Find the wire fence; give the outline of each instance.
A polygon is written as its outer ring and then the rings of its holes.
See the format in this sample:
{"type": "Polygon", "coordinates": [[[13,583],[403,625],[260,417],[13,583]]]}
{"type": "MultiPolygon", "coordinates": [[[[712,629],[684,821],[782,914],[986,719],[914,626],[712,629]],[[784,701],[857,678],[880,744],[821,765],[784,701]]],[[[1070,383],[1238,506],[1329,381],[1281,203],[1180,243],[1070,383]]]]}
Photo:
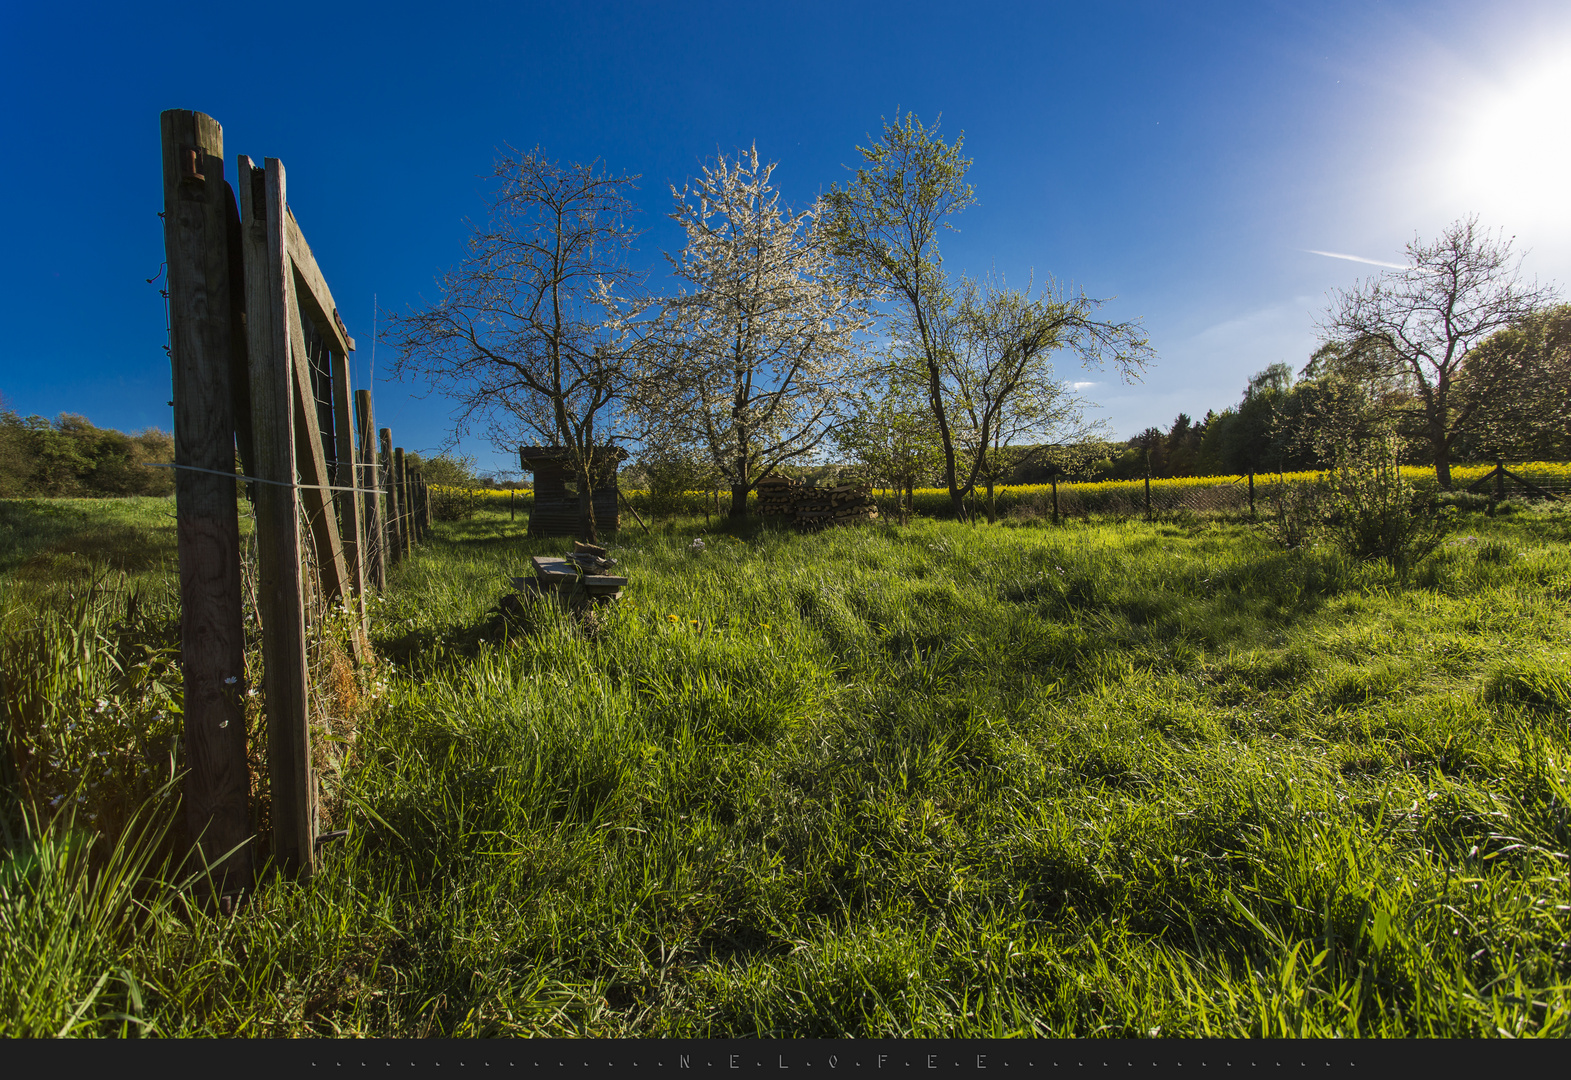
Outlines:
{"type": "MultiPolygon", "coordinates": [[[[1168,516],[1187,513],[1205,516],[1268,514],[1285,489],[1323,479],[1324,474],[1310,471],[1232,476],[1184,477],[1091,482],[1062,482],[1057,485],[1057,513],[1065,518],[1168,516]]],[[[1510,473],[1498,485],[1492,477],[1493,464],[1456,465],[1452,468],[1453,500],[1483,504],[1497,498],[1519,502],[1538,502],[1546,493],[1571,505],[1571,463],[1531,462],[1506,466],[1510,473]]],[[[699,516],[717,520],[728,515],[731,505],[730,489],[655,494],[645,490],[622,488],[618,497],[648,520],[699,516]]],[[[1054,488],[1049,484],[997,487],[991,495],[980,489],[965,499],[966,511],[984,519],[990,513],[1001,519],[1051,518],[1054,513],[1054,488]]],[[[947,488],[917,488],[912,494],[912,511],[917,517],[954,518],[956,513],[947,488]]],[[[533,508],[530,490],[470,489],[465,493],[479,504],[507,505],[521,516],[533,508]]],[[[881,519],[896,520],[899,514],[898,493],[886,489],[873,492],[881,519]]],[[[1433,467],[1403,466],[1402,476],[1421,489],[1438,487],[1433,467]]],[[[755,492],[746,500],[749,517],[761,513],[755,492]]]]}

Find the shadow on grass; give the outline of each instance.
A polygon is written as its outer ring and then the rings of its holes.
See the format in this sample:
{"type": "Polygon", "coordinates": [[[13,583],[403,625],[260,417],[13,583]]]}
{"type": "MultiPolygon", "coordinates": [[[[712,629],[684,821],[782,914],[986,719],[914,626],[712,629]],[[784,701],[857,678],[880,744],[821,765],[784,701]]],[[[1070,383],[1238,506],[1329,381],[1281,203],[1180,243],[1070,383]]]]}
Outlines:
{"type": "Polygon", "coordinates": [[[166,526],[107,522],[87,508],[33,500],[0,502],[0,574],[14,573],[20,579],[40,583],[69,580],[91,566],[129,573],[145,572],[173,564],[177,556],[175,526],[172,517],[166,526]]]}

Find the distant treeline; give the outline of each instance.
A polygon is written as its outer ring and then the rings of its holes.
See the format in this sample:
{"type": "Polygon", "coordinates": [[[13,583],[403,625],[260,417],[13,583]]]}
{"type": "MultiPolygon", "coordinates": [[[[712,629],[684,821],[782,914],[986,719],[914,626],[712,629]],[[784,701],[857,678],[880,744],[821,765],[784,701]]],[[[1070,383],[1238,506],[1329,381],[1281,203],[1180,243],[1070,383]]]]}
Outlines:
{"type": "Polygon", "coordinates": [[[97,427],[81,416],[64,412],[52,421],[40,416],[21,417],[13,411],[0,409],[0,497],[102,497],[168,495],[174,491],[173,470],[148,467],[148,462],[167,462],[173,459],[173,436],[152,427],[135,435],[97,427]]]}

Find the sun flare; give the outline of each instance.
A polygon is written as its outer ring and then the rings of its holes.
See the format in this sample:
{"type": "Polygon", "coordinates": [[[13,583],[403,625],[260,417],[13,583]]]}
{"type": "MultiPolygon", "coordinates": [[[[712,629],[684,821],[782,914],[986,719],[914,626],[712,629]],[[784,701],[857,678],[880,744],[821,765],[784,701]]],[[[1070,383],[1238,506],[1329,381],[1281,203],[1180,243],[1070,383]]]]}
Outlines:
{"type": "Polygon", "coordinates": [[[1571,67],[1562,54],[1553,61],[1536,65],[1509,81],[1479,93],[1464,108],[1445,186],[1486,217],[1514,232],[1571,225],[1571,201],[1566,198],[1566,179],[1571,170],[1571,143],[1565,132],[1571,112],[1571,67]]]}

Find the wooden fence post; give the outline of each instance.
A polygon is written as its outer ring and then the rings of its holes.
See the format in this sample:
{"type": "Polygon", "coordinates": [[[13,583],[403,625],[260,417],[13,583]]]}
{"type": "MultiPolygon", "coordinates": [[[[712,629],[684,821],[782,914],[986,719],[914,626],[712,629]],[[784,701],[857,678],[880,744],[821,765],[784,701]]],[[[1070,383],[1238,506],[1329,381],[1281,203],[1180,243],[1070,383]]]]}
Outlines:
{"type": "Polygon", "coordinates": [[[293,365],[290,357],[286,283],[290,272],[282,211],[286,203],[286,174],[280,161],[267,158],[265,168],[255,168],[248,156],[238,158],[242,198],[247,300],[247,326],[255,464],[258,480],[255,505],[258,558],[258,597],[263,633],[264,680],[271,801],[271,855],[285,871],[308,877],[314,868],[315,790],[309,739],[308,677],[299,522],[299,502],[295,469],[295,398],[293,365]]]}
{"type": "Polygon", "coordinates": [[[399,523],[400,557],[407,557],[412,553],[413,543],[412,529],[413,523],[409,508],[409,495],[404,450],[400,447],[394,447],[394,488],[397,501],[397,516],[399,523]]]}
{"type": "Polygon", "coordinates": [[[397,471],[390,429],[382,428],[379,432],[379,441],[383,465],[382,478],[386,496],[386,512],[388,543],[388,560],[394,562],[401,560],[403,553],[402,526],[397,499],[397,471]]]}
{"type": "MultiPolygon", "coordinates": [[[[1256,498],[1254,478],[1254,474],[1252,470],[1248,473],[1248,490],[1249,504],[1251,517],[1256,516],[1256,498]]],[[[1280,501],[1280,492],[1278,497],[1280,501]]]]}
{"type": "MultiPolygon", "coordinates": [[[[357,488],[359,472],[354,423],[351,404],[350,369],[347,355],[333,351],[332,358],[333,411],[335,426],[335,443],[338,465],[336,487],[357,488]]],[[[365,551],[366,546],[359,494],[354,491],[337,492],[343,523],[345,557],[350,580],[355,595],[361,635],[369,634],[365,594],[367,581],[365,551]]]]}
{"type": "Polygon", "coordinates": [[[1147,521],[1151,520],[1152,514],[1150,487],[1150,476],[1148,472],[1144,478],[1144,492],[1145,514],[1147,521]]]}
{"type": "Polygon", "coordinates": [[[230,278],[229,217],[233,195],[224,178],[222,127],[208,115],[184,110],[162,112],[161,129],[176,463],[175,473],[181,613],[181,663],[184,679],[185,813],[191,836],[206,865],[213,869],[213,884],[220,896],[251,889],[253,875],[244,704],[246,690],[236,481],[229,475],[210,475],[196,468],[232,475],[235,467],[235,423],[231,371],[233,349],[231,290],[242,286],[230,278]]]}
{"type": "Polygon", "coordinates": [[[1058,490],[1058,477],[1056,471],[1050,478],[1052,489],[1053,523],[1056,525],[1060,523],[1059,497],[1058,490]]]}
{"type": "Polygon", "coordinates": [[[380,503],[381,475],[376,447],[373,408],[370,391],[364,388],[354,392],[357,409],[359,452],[361,467],[356,483],[365,490],[360,495],[364,512],[368,545],[366,564],[371,585],[378,590],[384,589],[386,582],[386,535],[380,503]]]}
{"type": "Polygon", "coordinates": [[[423,474],[420,478],[420,499],[422,518],[422,526],[424,534],[428,536],[432,528],[432,512],[429,485],[424,481],[423,474]]]}

